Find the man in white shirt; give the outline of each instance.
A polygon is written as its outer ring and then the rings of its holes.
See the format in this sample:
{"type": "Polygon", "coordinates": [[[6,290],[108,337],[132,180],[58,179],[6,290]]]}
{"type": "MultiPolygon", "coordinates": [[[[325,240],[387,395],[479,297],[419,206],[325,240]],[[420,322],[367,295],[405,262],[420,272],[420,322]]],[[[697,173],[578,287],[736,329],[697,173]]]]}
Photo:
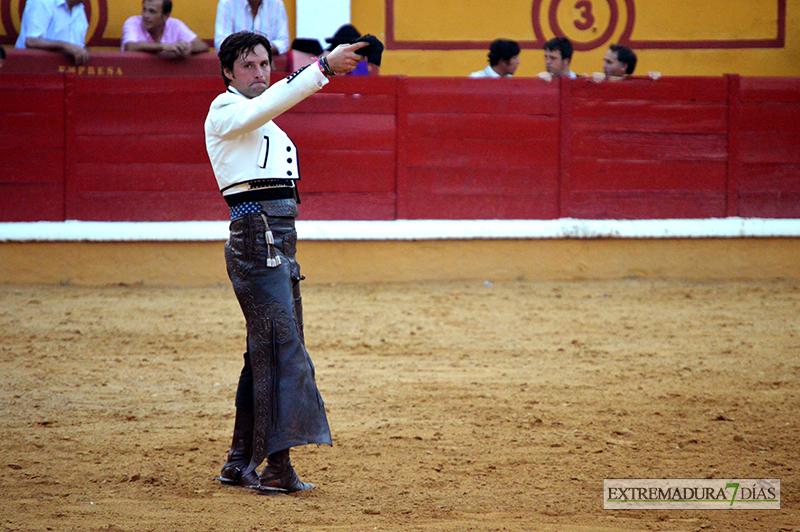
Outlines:
{"type": "Polygon", "coordinates": [[[215,48],[219,49],[224,39],[231,34],[241,31],[249,31],[265,35],[272,45],[272,55],[284,54],[288,51],[290,45],[287,14],[282,0],[219,0],[215,24],[215,48]]]}
{"type": "MultiPolygon", "coordinates": [[[[603,68],[603,73],[593,73],[591,79],[596,82],[625,80],[634,73],[637,63],[637,55],[632,49],[626,46],[617,44],[612,44],[604,57],[603,68]]],[[[651,80],[657,80],[661,78],[661,73],[657,71],[649,71],[647,75],[651,80]]]]}
{"type": "Polygon", "coordinates": [[[222,41],[218,55],[227,90],[212,101],[205,125],[206,146],[218,186],[231,210],[230,236],[225,247],[226,267],[246,321],[247,349],[236,395],[236,414],[231,447],[218,479],[225,484],[257,490],[261,493],[302,491],[315,487],[299,480],[290,462],[290,447],[309,444],[331,444],[331,435],[322,399],[316,385],[314,367],[304,345],[302,310],[299,283],[302,278],[296,258],[297,181],[299,177],[296,146],[272,120],[327,84],[330,77],[352,71],[363,57],[354,53],[369,43],[344,45],[270,87],[271,45],[263,35],[240,31],[222,41]],[[259,476],[257,469],[266,458],[267,464],[259,476]]]}
{"type": "Polygon", "coordinates": [[[516,41],[505,39],[497,39],[491,43],[488,56],[489,60],[489,64],[485,69],[471,73],[469,77],[478,78],[490,78],[511,77],[516,71],[520,63],[519,56],[521,49],[519,45],[516,41]]]}
{"type": "Polygon", "coordinates": [[[86,63],[90,57],[85,45],[86,34],[88,30],[88,23],[83,4],[83,0],[27,0],[22,18],[20,32],[15,48],[33,48],[59,52],[71,57],[74,63],[80,65],[86,63]]]}
{"type": "Polygon", "coordinates": [[[562,77],[574,79],[578,76],[571,70],[571,60],[573,53],[573,47],[571,42],[565,37],[556,37],[546,42],[544,46],[544,53],[546,71],[537,74],[537,77],[549,82],[558,77],[562,77]]]}

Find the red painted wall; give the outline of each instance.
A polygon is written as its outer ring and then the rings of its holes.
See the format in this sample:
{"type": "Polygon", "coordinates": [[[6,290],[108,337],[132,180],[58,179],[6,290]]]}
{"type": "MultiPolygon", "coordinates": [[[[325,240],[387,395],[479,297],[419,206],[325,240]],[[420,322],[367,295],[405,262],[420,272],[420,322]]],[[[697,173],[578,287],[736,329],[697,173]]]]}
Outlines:
{"type": "MultiPolygon", "coordinates": [[[[619,83],[596,84],[582,80],[548,84],[534,79],[488,80],[461,78],[383,77],[337,77],[325,88],[276,120],[300,147],[302,217],[306,219],[547,219],[565,217],[596,219],[699,218],[732,216],[800,218],[800,80],[738,77],[637,79],[619,83]]],[[[0,188],[0,221],[77,220],[121,221],[224,220],[228,211],[217,190],[204,145],[203,124],[209,104],[223,88],[218,76],[92,76],[67,73],[39,75],[0,73],[0,188]]]]}

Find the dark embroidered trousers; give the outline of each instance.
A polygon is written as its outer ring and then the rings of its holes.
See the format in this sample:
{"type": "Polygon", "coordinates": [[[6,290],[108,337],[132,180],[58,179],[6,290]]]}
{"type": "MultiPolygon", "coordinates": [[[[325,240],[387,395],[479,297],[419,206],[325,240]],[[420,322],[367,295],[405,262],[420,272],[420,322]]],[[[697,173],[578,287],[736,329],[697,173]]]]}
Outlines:
{"type": "Polygon", "coordinates": [[[293,216],[265,216],[261,214],[249,214],[231,221],[230,236],[225,248],[225,254],[228,273],[245,318],[247,330],[247,350],[237,392],[236,407],[254,410],[255,423],[252,459],[244,474],[258,467],[269,454],[296,446],[308,444],[331,444],[331,436],[323,402],[315,381],[315,368],[304,346],[302,307],[299,285],[300,270],[295,258],[297,238],[293,216]],[[281,263],[276,267],[267,267],[267,259],[277,254],[281,263]],[[275,250],[269,249],[268,229],[272,232],[275,250]]]}

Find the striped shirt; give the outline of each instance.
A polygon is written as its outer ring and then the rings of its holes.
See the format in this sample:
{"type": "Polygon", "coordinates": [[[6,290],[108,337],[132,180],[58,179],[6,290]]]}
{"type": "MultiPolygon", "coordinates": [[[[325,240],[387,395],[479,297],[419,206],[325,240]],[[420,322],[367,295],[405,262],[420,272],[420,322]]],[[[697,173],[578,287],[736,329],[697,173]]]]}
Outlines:
{"type": "Polygon", "coordinates": [[[289,50],[289,36],[287,14],[282,0],[261,0],[256,17],[253,16],[248,0],[219,0],[217,11],[215,27],[215,47],[218,51],[226,36],[241,31],[250,31],[265,35],[281,55],[289,50]]]}

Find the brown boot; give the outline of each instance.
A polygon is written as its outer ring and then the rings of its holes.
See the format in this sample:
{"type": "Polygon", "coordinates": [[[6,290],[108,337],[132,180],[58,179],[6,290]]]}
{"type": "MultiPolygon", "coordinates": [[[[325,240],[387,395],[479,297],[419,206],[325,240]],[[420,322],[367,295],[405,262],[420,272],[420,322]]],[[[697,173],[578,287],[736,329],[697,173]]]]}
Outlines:
{"type": "Polygon", "coordinates": [[[292,466],[290,459],[290,450],[287,449],[274,453],[268,456],[266,465],[261,474],[260,480],[262,488],[277,490],[282,490],[288,493],[312,489],[316,486],[312,484],[300,481],[292,466]]]}
{"type": "Polygon", "coordinates": [[[250,463],[254,426],[254,414],[252,410],[237,409],[231,447],[229,451],[227,460],[222,468],[219,479],[223,484],[240,486],[253,489],[260,489],[258,472],[254,470],[245,475],[241,474],[250,463]]]}

